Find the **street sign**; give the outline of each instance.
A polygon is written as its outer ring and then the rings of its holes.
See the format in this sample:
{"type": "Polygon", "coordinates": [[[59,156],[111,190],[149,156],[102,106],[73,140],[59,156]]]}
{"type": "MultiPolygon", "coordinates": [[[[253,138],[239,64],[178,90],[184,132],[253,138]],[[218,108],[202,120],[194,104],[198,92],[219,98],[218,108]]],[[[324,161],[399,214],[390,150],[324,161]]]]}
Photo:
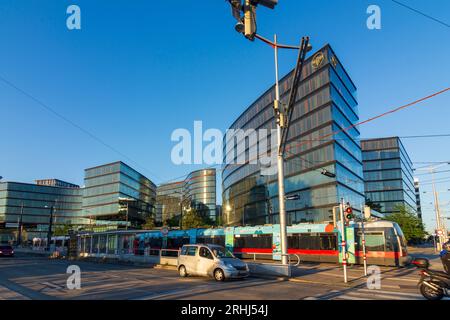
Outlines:
{"type": "Polygon", "coordinates": [[[17,228],[19,227],[19,223],[6,223],[5,226],[5,228],[17,228]]]}
{"type": "Polygon", "coordinates": [[[439,236],[442,236],[444,234],[442,230],[436,230],[436,234],[439,236]]]}
{"type": "Polygon", "coordinates": [[[161,232],[163,236],[167,236],[169,231],[167,227],[163,227],[161,230],[161,232]]]}

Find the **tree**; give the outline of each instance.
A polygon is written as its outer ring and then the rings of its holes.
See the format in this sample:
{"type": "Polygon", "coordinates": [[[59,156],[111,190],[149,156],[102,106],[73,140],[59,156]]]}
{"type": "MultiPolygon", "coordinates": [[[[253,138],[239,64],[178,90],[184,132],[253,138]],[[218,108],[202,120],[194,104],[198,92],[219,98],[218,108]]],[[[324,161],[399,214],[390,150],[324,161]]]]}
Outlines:
{"type": "Polygon", "coordinates": [[[201,216],[196,209],[192,208],[188,211],[185,211],[183,214],[182,221],[182,225],[183,229],[197,228],[206,227],[210,227],[214,224],[212,220],[209,217],[205,216],[201,216]]]}
{"type": "Polygon", "coordinates": [[[366,206],[367,206],[376,211],[381,212],[382,208],[382,207],[379,203],[375,203],[368,198],[366,198],[365,201],[366,206]]]}
{"type": "Polygon", "coordinates": [[[394,208],[394,212],[385,219],[391,221],[398,223],[403,232],[406,239],[409,243],[419,243],[423,241],[427,234],[425,227],[423,223],[420,218],[419,218],[407,208],[403,205],[399,205],[394,208]]]}
{"type": "Polygon", "coordinates": [[[176,215],[172,217],[171,218],[166,220],[166,225],[169,227],[179,227],[180,225],[180,215],[176,215]]]}
{"type": "Polygon", "coordinates": [[[154,228],[155,228],[155,221],[153,217],[151,216],[149,217],[147,217],[144,224],[142,225],[142,229],[146,230],[150,230],[154,228]]]}
{"type": "Polygon", "coordinates": [[[63,225],[61,225],[57,226],[52,234],[54,236],[64,236],[68,235],[68,233],[71,228],[71,226],[67,224],[63,225]]]}

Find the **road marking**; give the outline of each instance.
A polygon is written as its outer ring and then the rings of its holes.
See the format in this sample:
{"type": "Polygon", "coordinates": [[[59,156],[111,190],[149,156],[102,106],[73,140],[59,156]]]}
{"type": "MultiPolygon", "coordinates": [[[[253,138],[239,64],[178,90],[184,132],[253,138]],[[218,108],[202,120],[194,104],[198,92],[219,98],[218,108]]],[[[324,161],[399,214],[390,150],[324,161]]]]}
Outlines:
{"type": "MultiPolygon", "coordinates": [[[[372,298],[361,297],[346,295],[341,295],[335,298],[338,298],[336,299],[351,300],[376,300],[372,298]]],[[[333,300],[333,299],[334,298],[330,299],[333,300]]]]}
{"type": "Polygon", "coordinates": [[[422,296],[422,295],[414,293],[407,293],[401,292],[387,291],[375,289],[374,290],[368,289],[360,289],[357,291],[376,293],[389,294],[393,294],[397,295],[410,297],[421,298],[422,296]]]}

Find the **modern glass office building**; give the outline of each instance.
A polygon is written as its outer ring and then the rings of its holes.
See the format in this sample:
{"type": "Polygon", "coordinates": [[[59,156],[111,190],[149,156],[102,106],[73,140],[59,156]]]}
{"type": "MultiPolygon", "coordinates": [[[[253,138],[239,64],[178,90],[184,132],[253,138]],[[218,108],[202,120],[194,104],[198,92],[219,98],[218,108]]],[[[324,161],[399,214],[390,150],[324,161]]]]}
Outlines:
{"type": "Polygon", "coordinates": [[[386,215],[395,212],[398,205],[403,205],[414,213],[416,212],[416,199],[413,176],[412,163],[401,141],[398,137],[385,138],[362,140],[361,143],[363,154],[363,161],[365,185],[365,195],[368,200],[381,206],[380,212],[386,215]]]}
{"type": "Polygon", "coordinates": [[[181,216],[182,209],[183,203],[183,189],[184,181],[178,181],[176,182],[162,184],[157,187],[156,206],[156,215],[155,220],[160,223],[166,224],[168,220],[174,217],[181,216]]]}
{"type": "Polygon", "coordinates": [[[82,191],[78,186],[71,184],[74,187],[65,187],[14,182],[5,182],[0,184],[0,225],[3,233],[9,233],[19,229],[17,225],[21,222],[24,230],[28,233],[28,238],[37,237],[46,237],[50,220],[51,211],[53,207],[53,223],[55,226],[60,225],[80,225],[84,223],[81,217],[82,191]]]}
{"type": "Polygon", "coordinates": [[[204,169],[190,172],[184,180],[160,185],[157,189],[157,205],[156,203],[158,221],[166,223],[168,219],[177,216],[181,216],[181,212],[185,212],[194,209],[198,215],[209,218],[213,221],[216,221],[217,214],[216,201],[216,169],[204,169]]]}
{"type": "Polygon", "coordinates": [[[184,181],[183,188],[183,206],[187,208],[193,208],[200,216],[209,218],[213,221],[216,221],[216,169],[203,169],[201,170],[193,171],[188,175],[184,181]]]}
{"type": "MultiPolygon", "coordinates": [[[[306,60],[289,131],[285,159],[285,187],[286,195],[298,195],[300,199],[286,201],[286,207],[289,224],[304,222],[318,223],[332,220],[332,207],[337,205],[342,197],[358,211],[364,203],[364,188],[361,149],[358,141],[360,133],[357,127],[350,127],[359,120],[357,104],[356,88],[346,71],[330,46],[328,44],[306,60]],[[336,174],[335,179],[320,173],[323,169],[336,174]],[[341,129],[350,128],[346,132],[341,129]]],[[[238,136],[228,135],[224,140],[224,166],[222,175],[223,199],[223,220],[226,225],[249,225],[279,223],[277,175],[263,175],[260,164],[227,164],[225,160],[239,157],[244,151],[247,156],[250,146],[247,141],[245,149],[237,147],[238,136]]],[[[254,130],[276,128],[273,106],[276,88],[272,87],[261,96],[231,125],[230,129],[254,130]]],[[[282,104],[287,104],[292,76],[292,72],[280,80],[280,96],[282,104]]],[[[267,150],[273,149],[268,143],[267,150]]]]}
{"type": "Polygon", "coordinates": [[[418,218],[422,219],[421,199],[420,194],[420,183],[418,178],[414,178],[414,184],[415,190],[416,202],[417,214],[418,218]]]}
{"type": "Polygon", "coordinates": [[[150,180],[121,161],[120,161],[91,168],[85,170],[85,185],[83,195],[83,216],[90,219],[111,221],[111,223],[123,226],[127,224],[132,228],[138,228],[145,222],[146,218],[155,214],[156,191],[156,185],[150,180]]]}

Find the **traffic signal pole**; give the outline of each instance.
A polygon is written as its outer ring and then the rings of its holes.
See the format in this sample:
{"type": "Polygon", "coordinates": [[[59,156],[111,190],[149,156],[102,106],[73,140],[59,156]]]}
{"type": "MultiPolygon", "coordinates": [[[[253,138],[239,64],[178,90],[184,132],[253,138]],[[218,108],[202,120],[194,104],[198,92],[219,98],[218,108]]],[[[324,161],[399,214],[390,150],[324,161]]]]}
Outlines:
{"type": "Polygon", "coordinates": [[[278,59],[278,55],[277,36],[275,33],[274,38],[275,77],[275,96],[274,106],[277,119],[277,160],[278,182],[279,209],[280,217],[280,233],[281,251],[282,255],[281,257],[283,266],[288,264],[287,235],[287,230],[285,202],[284,173],[284,164],[282,148],[282,134],[283,116],[283,112],[279,110],[280,102],[279,82],[278,59]]]}
{"type": "Polygon", "coordinates": [[[341,238],[342,258],[342,262],[344,274],[344,282],[346,283],[348,282],[347,271],[347,260],[346,239],[346,235],[345,230],[346,232],[344,214],[344,209],[345,203],[343,197],[341,200],[340,206],[340,210],[341,230],[341,238]]]}
{"type": "Polygon", "coordinates": [[[363,257],[364,269],[364,273],[366,277],[367,275],[367,264],[366,245],[365,235],[364,222],[364,205],[362,205],[361,208],[362,219],[361,221],[362,239],[363,257]]]}

